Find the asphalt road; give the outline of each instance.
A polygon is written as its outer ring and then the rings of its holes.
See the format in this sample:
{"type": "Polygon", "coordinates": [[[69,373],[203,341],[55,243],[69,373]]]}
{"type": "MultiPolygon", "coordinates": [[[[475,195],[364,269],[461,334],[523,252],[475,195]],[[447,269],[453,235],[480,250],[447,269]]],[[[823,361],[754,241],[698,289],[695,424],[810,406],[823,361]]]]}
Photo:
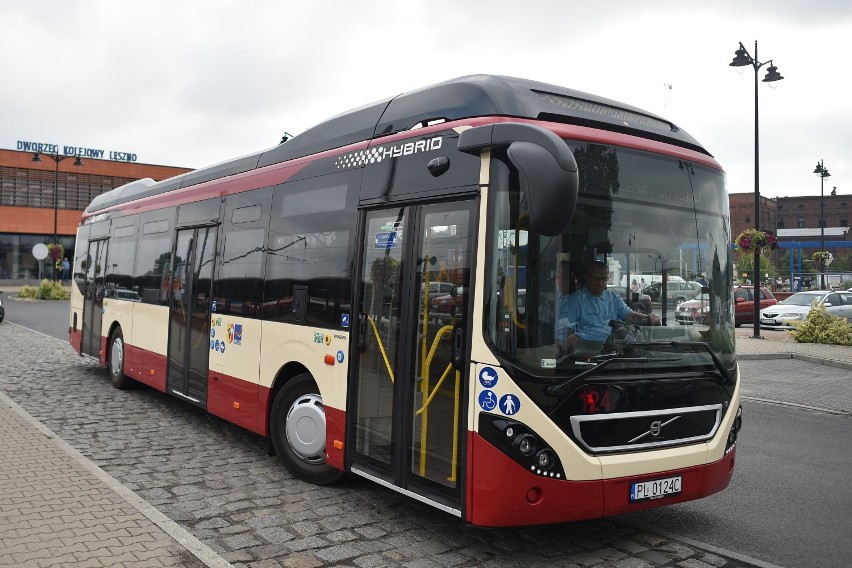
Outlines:
{"type": "MultiPolygon", "coordinates": [[[[738,443],[736,472],[729,489],[701,500],[624,516],[618,519],[649,529],[666,532],[717,546],[767,562],[787,567],[830,567],[845,568],[852,565],[852,548],[849,543],[849,531],[852,526],[852,489],[849,482],[852,465],[852,418],[794,407],[745,400],[743,404],[744,424],[738,443]]],[[[758,363],[749,360],[746,365],[758,363]]]]}
{"type": "Polygon", "coordinates": [[[6,312],[5,320],[56,338],[67,341],[68,337],[70,305],[70,300],[60,301],[20,299],[16,297],[14,293],[5,292],[1,295],[6,312]]]}

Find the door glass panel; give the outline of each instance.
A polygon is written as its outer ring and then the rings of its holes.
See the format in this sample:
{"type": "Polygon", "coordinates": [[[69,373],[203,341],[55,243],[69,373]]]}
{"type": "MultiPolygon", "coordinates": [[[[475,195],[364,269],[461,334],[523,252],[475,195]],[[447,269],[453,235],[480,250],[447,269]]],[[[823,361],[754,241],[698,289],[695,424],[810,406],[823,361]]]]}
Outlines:
{"type": "Polygon", "coordinates": [[[187,299],[190,316],[189,321],[188,374],[187,378],[189,394],[194,398],[204,398],[207,388],[210,345],[210,301],[216,243],[216,227],[203,227],[196,230],[195,248],[193,257],[192,270],[191,298],[187,299]]]}
{"type": "Polygon", "coordinates": [[[455,488],[458,478],[458,453],[461,399],[463,379],[462,366],[457,371],[452,360],[462,350],[468,322],[468,288],[470,273],[471,216],[470,205],[441,204],[422,207],[415,264],[418,295],[415,323],[417,327],[414,366],[415,388],[410,392],[413,399],[410,473],[455,488]]]}
{"type": "Polygon", "coordinates": [[[106,259],[107,245],[107,240],[89,242],[88,256],[85,261],[86,284],[84,302],[83,327],[83,333],[81,350],[83,354],[99,357],[101,342],[102,312],[104,289],[104,268],[106,259]]]}
{"type": "Polygon", "coordinates": [[[190,315],[187,295],[189,291],[188,277],[193,273],[187,266],[191,259],[191,255],[193,240],[193,230],[178,232],[172,264],[171,284],[169,292],[170,298],[170,312],[168,356],[168,382],[169,388],[182,394],[186,394],[187,387],[186,380],[186,363],[188,359],[187,346],[187,333],[190,315]]]}
{"type": "Polygon", "coordinates": [[[403,232],[407,223],[405,208],[370,212],[367,217],[362,272],[361,310],[359,316],[359,346],[358,391],[355,428],[356,451],[388,465],[392,461],[394,382],[397,375],[398,344],[400,335],[400,312],[402,285],[403,232]]]}

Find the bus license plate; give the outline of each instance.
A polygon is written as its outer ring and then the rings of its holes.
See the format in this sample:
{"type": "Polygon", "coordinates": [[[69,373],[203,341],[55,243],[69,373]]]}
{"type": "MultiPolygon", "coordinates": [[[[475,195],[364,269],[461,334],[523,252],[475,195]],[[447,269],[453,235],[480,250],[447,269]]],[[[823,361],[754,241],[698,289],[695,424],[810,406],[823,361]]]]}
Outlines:
{"type": "Polygon", "coordinates": [[[630,502],[636,502],[646,500],[655,499],[671,495],[681,494],[682,477],[680,476],[666,478],[643,482],[632,483],[630,487],[630,502]]]}

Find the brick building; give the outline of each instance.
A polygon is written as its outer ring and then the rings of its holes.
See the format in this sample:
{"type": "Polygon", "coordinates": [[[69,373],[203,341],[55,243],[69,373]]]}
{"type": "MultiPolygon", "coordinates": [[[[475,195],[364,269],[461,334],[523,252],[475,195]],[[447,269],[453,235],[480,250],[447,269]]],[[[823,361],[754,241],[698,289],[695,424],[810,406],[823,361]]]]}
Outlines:
{"type": "MultiPolygon", "coordinates": [[[[140,178],[165,179],[187,172],[192,169],[88,157],[84,156],[77,162],[74,156],[63,157],[58,163],[52,157],[62,147],[50,145],[40,156],[40,162],[33,161],[34,152],[0,149],[0,280],[36,280],[39,275],[39,266],[32,254],[33,246],[38,243],[53,244],[55,233],[57,243],[63,246],[65,257],[72,258],[76,229],[84,209],[94,197],[104,192],[140,178]]],[[[52,267],[46,262],[43,277],[52,277],[52,267]]]]}

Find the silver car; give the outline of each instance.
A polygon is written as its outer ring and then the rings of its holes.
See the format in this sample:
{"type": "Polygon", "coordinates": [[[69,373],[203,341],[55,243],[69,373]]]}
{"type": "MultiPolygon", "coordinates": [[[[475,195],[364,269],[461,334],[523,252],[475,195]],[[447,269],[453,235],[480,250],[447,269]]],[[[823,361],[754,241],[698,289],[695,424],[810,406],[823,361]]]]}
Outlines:
{"type": "Polygon", "coordinates": [[[844,318],[852,324],[852,292],[816,291],[803,291],[795,294],[775,305],[760,310],[760,324],[761,328],[780,329],[787,329],[792,328],[791,322],[804,321],[814,305],[824,305],[828,313],[844,318]]]}

